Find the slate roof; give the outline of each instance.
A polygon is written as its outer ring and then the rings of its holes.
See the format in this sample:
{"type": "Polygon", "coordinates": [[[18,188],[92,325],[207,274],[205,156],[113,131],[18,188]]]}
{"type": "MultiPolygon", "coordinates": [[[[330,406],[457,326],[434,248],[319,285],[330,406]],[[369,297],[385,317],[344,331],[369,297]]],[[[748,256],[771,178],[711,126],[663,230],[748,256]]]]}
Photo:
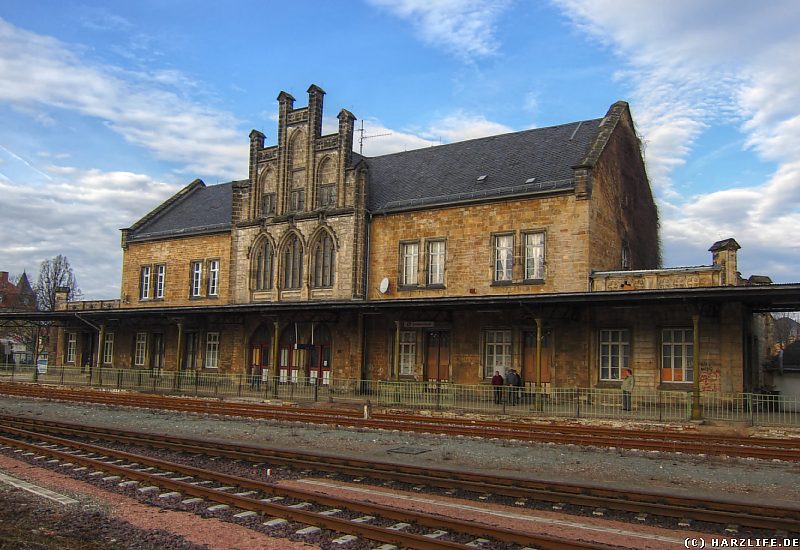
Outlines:
{"type": "Polygon", "coordinates": [[[503,196],[508,196],[573,188],[573,167],[579,164],[599,134],[601,118],[556,126],[494,136],[400,153],[364,159],[369,169],[369,181],[367,206],[370,211],[387,211],[503,196]],[[532,183],[525,182],[535,177],[532,183]]]}
{"type": "Polygon", "coordinates": [[[226,230],[231,227],[232,215],[232,190],[234,182],[208,186],[196,180],[175,197],[141,220],[130,229],[127,241],[143,240],[169,235],[194,234],[226,230]]]}

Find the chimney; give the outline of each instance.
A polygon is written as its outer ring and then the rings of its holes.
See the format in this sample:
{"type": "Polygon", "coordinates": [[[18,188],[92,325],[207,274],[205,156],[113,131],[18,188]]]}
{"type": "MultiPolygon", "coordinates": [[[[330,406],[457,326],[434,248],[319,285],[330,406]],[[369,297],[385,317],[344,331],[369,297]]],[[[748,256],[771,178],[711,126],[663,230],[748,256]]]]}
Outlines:
{"type": "Polygon", "coordinates": [[[709,249],[712,254],[712,265],[721,267],[720,286],[737,286],[739,283],[739,276],[737,264],[737,251],[742,247],[732,238],[728,238],[714,243],[709,249]]]}
{"type": "Polygon", "coordinates": [[[63,311],[67,309],[67,299],[69,292],[69,288],[65,287],[57,287],[55,290],[55,302],[54,306],[56,311],[63,311]]]}

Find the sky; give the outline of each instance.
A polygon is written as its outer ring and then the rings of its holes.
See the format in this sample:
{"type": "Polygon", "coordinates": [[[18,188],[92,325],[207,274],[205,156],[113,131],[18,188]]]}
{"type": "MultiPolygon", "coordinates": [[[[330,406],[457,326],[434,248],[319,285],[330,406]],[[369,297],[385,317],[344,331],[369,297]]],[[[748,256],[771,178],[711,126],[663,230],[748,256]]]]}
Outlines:
{"type": "Polygon", "coordinates": [[[310,83],[325,89],[325,132],[335,132],[337,111],[348,108],[364,126],[363,154],[372,156],[497,134],[602,117],[616,100],[628,101],[642,142],[650,180],[659,209],[664,267],[709,265],[711,243],[731,236],[740,243],[739,269],[744,277],[763,273],[777,282],[800,282],[800,32],[800,6],[796,1],[688,0],[346,0],[277,2],[142,0],[136,2],[4,0],[0,5],[0,270],[37,277],[40,262],[59,254],[67,255],[85,299],[111,299],[119,297],[122,255],[119,229],[128,227],[196,177],[209,185],[247,177],[249,130],[259,129],[275,144],[277,96],[283,89],[297,98],[296,106],[305,106],[310,83]]]}

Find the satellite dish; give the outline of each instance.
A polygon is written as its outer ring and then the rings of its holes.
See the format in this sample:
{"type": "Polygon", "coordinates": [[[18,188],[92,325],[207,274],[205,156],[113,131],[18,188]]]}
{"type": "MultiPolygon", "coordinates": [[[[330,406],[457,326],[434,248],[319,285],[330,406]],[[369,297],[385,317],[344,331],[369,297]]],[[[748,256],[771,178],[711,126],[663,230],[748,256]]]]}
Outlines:
{"type": "Polygon", "coordinates": [[[385,294],[388,290],[389,286],[389,279],[385,276],[381,281],[379,285],[378,289],[381,294],[385,294]]]}

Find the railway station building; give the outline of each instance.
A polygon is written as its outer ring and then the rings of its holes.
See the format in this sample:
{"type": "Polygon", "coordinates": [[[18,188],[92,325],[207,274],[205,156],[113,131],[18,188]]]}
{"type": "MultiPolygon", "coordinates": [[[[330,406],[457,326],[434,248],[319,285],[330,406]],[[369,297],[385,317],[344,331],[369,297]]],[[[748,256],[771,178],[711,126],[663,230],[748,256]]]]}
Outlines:
{"type": "Polygon", "coordinates": [[[761,312],[798,306],[798,285],[775,285],[766,277],[743,278],[737,270],[738,243],[732,238],[710,244],[709,265],[665,268],[661,265],[658,217],[629,105],[618,101],[597,118],[370,158],[353,152],[355,115],[341,108],[336,133],[322,135],[324,90],[312,84],[303,108],[285,91],[278,96],[278,127],[272,146],[257,129],[249,135],[249,162],[244,179],[216,185],[193,181],[122,232],[123,266],[119,300],[59,303],[61,325],[52,341],[51,365],[260,374],[265,372],[285,382],[327,382],[333,379],[440,381],[464,384],[488,384],[495,371],[518,370],[526,384],[547,387],[619,387],[625,366],[637,374],[637,387],[656,389],[690,388],[696,368],[703,391],[740,392],[759,388],[768,349],[769,318],[761,312]]]}

